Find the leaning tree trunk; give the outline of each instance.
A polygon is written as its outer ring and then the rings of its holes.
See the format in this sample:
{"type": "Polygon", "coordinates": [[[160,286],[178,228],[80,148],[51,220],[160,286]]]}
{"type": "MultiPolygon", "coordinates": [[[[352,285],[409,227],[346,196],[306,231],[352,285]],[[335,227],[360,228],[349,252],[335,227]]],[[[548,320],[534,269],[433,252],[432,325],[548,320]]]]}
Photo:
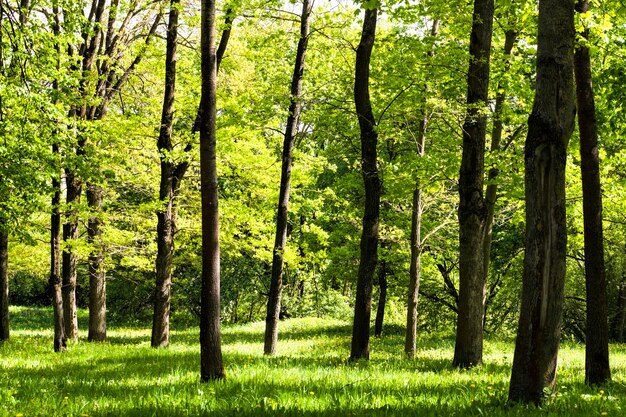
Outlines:
{"type": "Polygon", "coordinates": [[[0,342],[9,340],[10,335],[9,324],[9,296],[8,273],[8,232],[3,227],[5,226],[0,218],[0,342]]]}
{"type": "Polygon", "coordinates": [[[488,102],[489,82],[489,66],[494,8],[494,0],[475,0],[472,30],[470,40],[470,61],[468,75],[467,113],[463,128],[463,148],[459,184],[459,194],[460,198],[458,211],[459,223],[459,299],[455,350],[453,366],[464,368],[482,364],[483,337],[483,322],[486,279],[483,266],[483,244],[487,215],[483,194],[485,141],[487,120],[484,109],[488,102]]]}
{"type": "Polygon", "coordinates": [[[177,165],[171,161],[170,154],[173,150],[172,138],[176,75],[176,55],[178,32],[178,21],[180,0],[171,0],[168,24],[165,69],[165,87],[159,136],[157,144],[160,154],[161,173],[159,198],[161,206],[157,212],[157,239],[156,280],[151,347],[167,347],[169,343],[169,325],[171,300],[172,262],[174,251],[174,240],[176,209],[174,200],[176,191],[174,187],[174,177],[177,165]]]}
{"type": "MultiPolygon", "coordinates": [[[[589,49],[586,43],[581,43],[577,47],[574,57],[574,66],[576,82],[576,92],[578,111],[583,199],[584,243],[586,287],[586,352],[585,383],[590,384],[601,384],[611,380],[608,343],[609,339],[608,319],[602,219],[602,200],[599,167],[599,157],[594,98],[589,49]]],[[[589,0],[578,0],[575,5],[577,13],[586,13],[589,8],[589,0]]],[[[583,34],[585,41],[589,38],[589,29],[585,28],[583,34]]]]}
{"type": "Polygon", "coordinates": [[[525,149],[526,238],[521,308],[508,401],[540,403],[544,396],[544,387],[553,388],[556,381],[556,371],[564,293],[565,261],[567,237],[565,201],[565,174],[567,146],[574,127],[576,113],[573,79],[573,56],[575,40],[573,0],[540,0],[539,8],[536,88],[533,109],[528,121],[528,132],[525,149]]]}
{"type": "MultiPolygon", "coordinates": [[[[60,352],[66,350],[66,340],[64,324],[62,288],[61,263],[61,216],[60,212],[61,190],[61,181],[54,175],[52,181],[53,190],[51,220],[50,247],[50,272],[49,283],[52,296],[54,319],[54,352],[60,352]]],[[[57,144],[52,145],[53,155],[59,155],[59,148],[57,144]]]]}
{"type": "Polygon", "coordinates": [[[88,204],[92,212],[88,221],[88,241],[91,246],[91,252],[89,256],[89,316],[88,341],[102,341],[106,340],[106,280],[104,268],[104,250],[102,242],[102,221],[101,217],[103,191],[101,186],[92,184],[88,184],[87,189],[87,196],[88,204]]]}
{"type": "Polygon", "coordinates": [[[382,337],[384,320],[388,286],[386,262],[383,258],[379,263],[378,276],[379,292],[379,296],[376,315],[375,319],[374,334],[375,337],[382,337]]]}
{"type": "MultiPolygon", "coordinates": [[[[421,228],[423,209],[422,194],[423,194],[421,181],[417,179],[413,193],[410,240],[411,249],[410,256],[409,283],[407,317],[407,323],[405,337],[405,353],[408,358],[414,358],[416,351],[417,327],[417,312],[420,282],[421,278],[421,257],[423,249],[421,234],[421,228]]],[[[429,116],[426,107],[426,100],[424,97],[422,105],[422,114],[419,126],[416,151],[418,157],[421,158],[425,155],[426,133],[429,121],[429,116]]],[[[437,36],[439,27],[439,20],[434,20],[430,33],[432,37],[437,36]]],[[[433,49],[428,54],[430,58],[435,54],[433,49]]],[[[423,89],[428,92],[428,85],[426,84],[423,89]]]]}
{"type": "Polygon", "coordinates": [[[63,239],[65,246],[62,256],[62,273],[63,291],[62,289],[64,315],[65,335],[67,339],[74,341],[78,340],[77,304],[76,299],[77,271],[77,256],[75,247],[78,237],[78,209],[82,188],[82,183],[71,169],[65,169],[66,183],[66,201],[68,208],[68,217],[66,222],[63,226],[63,239]]]}
{"type": "Polygon", "coordinates": [[[220,312],[220,257],[219,234],[218,189],[216,158],[216,87],[217,65],[215,45],[215,0],[202,1],[201,20],[201,55],[202,89],[200,109],[200,155],[201,177],[202,223],[202,278],[200,328],[201,360],[201,381],[220,379],[225,378],[221,349],[220,312]]]}
{"type": "Polygon", "coordinates": [[[378,136],[376,130],[376,122],[372,110],[369,89],[369,70],[371,54],[374,44],[377,19],[377,9],[366,9],[364,13],[362,36],[356,53],[354,95],[357,115],[360,129],[361,147],[361,167],[365,190],[365,207],[363,219],[363,227],[360,244],[360,263],[358,271],[356,296],[350,360],[362,358],[369,359],[369,337],[371,310],[371,297],[373,282],[377,259],[379,227],[380,193],[380,183],[377,166],[377,146],[378,136]]]}
{"type": "Polygon", "coordinates": [[[283,282],[283,260],[287,237],[288,213],[291,175],[293,158],[293,150],[298,121],[301,108],[301,100],[302,84],[309,33],[309,17],[311,9],[309,0],[303,0],[300,29],[300,34],[290,92],[291,99],[284,138],[282,156],[282,165],[279,198],[277,212],[275,241],[273,251],[272,268],[267,307],[266,324],[264,344],[264,353],[269,356],[276,353],[278,337],[278,324],[280,312],[283,282]]]}

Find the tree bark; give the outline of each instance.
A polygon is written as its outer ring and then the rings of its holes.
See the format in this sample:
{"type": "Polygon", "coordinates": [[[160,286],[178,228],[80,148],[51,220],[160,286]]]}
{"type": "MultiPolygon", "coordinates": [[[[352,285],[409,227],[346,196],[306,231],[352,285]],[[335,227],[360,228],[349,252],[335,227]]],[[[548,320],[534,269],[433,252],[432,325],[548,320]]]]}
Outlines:
{"type": "Polygon", "coordinates": [[[177,191],[174,187],[175,173],[178,165],[171,161],[170,154],[173,150],[172,138],[176,75],[176,56],[180,0],[171,0],[168,24],[167,35],[165,70],[165,87],[160,130],[157,144],[160,154],[160,162],[161,172],[159,196],[161,207],[157,212],[157,241],[156,280],[153,321],[151,340],[151,347],[167,347],[169,343],[169,325],[171,300],[172,262],[174,251],[174,239],[176,215],[175,200],[177,191]]]}
{"type": "Polygon", "coordinates": [[[565,171],[567,146],[574,127],[575,117],[575,103],[573,77],[573,56],[575,35],[574,24],[574,0],[540,0],[539,5],[538,39],[536,89],[533,109],[528,121],[528,132],[525,149],[526,236],[521,310],[513,363],[508,401],[540,403],[544,396],[544,388],[554,388],[556,381],[556,368],[563,308],[566,244],[567,240],[565,200],[565,171]]]}
{"type": "MultiPolygon", "coordinates": [[[[574,57],[574,63],[580,144],[581,167],[583,199],[584,243],[586,288],[586,353],[585,382],[590,385],[608,382],[611,378],[608,343],[609,339],[607,298],[603,238],[602,211],[602,201],[599,166],[598,136],[597,132],[590,55],[588,46],[584,43],[577,46],[574,57]]],[[[589,0],[578,0],[575,6],[577,13],[586,13],[589,8],[589,0]]],[[[587,41],[590,32],[586,27],[583,32],[583,38],[587,41]]]]}
{"type": "Polygon", "coordinates": [[[202,1],[201,18],[201,65],[202,81],[200,133],[201,193],[202,207],[202,281],[200,327],[201,361],[201,381],[220,379],[225,378],[221,349],[220,312],[220,257],[219,234],[218,189],[216,158],[216,80],[217,72],[215,42],[215,0],[202,1]]]}
{"type": "Polygon", "coordinates": [[[77,256],[74,247],[78,238],[78,209],[82,188],[82,184],[75,174],[73,170],[65,168],[66,184],[66,202],[68,207],[66,223],[63,226],[63,239],[65,246],[62,256],[63,307],[64,315],[65,335],[67,339],[74,341],[78,340],[77,306],[76,299],[77,271],[77,256]]]}
{"type": "Polygon", "coordinates": [[[455,352],[452,366],[464,368],[481,365],[483,344],[483,322],[486,279],[483,266],[483,244],[487,215],[483,194],[485,141],[487,120],[484,108],[488,102],[489,82],[489,66],[494,8],[493,0],[475,0],[472,30],[470,40],[470,62],[468,72],[467,114],[463,127],[463,148],[459,184],[459,274],[460,278],[459,293],[459,310],[457,322],[455,352]]]}
{"type": "Polygon", "coordinates": [[[617,306],[615,315],[612,321],[612,329],[613,337],[614,341],[619,342],[624,342],[624,329],[626,322],[626,277],[622,275],[622,279],[620,283],[617,298],[617,306]]]}
{"type": "Polygon", "coordinates": [[[10,336],[9,319],[9,296],[8,273],[8,232],[4,229],[5,225],[3,221],[0,218],[0,342],[9,340],[10,336]]]}
{"type": "Polygon", "coordinates": [[[387,286],[388,288],[386,262],[384,259],[379,262],[378,278],[379,290],[379,296],[376,315],[375,319],[374,336],[377,337],[382,337],[386,302],[387,296],[387,286]]]}
{"type": "MultiPolygon", "coordinates": [[[[52,296],[54,319],[54,352],[60,352],[66,350],[66,341],[63,310],[62,284],[61,267],[61,216],[59,207],[61,199],[61,181],[54,175],[52,181],[53,190],[51,219],[50,250],[50,272],[49,283],[52,296]]],[[[59,149],[57,144],[52,145],[53,155],[59,155],[59,149]]]]}
{"type": "Polygon", "coordinates": [[[274,244],[270,285],[267,307],[266,324],[264,344],[264,354],[271,355],[276,354],[278,338],[278,325],[281,306],[281,301],[283,285],[283,260],[287,237],[288,213],[291,175],[293,159],[293,150],[301,106],[302,83],[305,66],[305,60],[309,35],[309,17],[311,9],[309,0],[303,0],[300,27],[300,33],[290,91],[291,96],[289,110],[283,144],[281,177],[279,197],[277,212],[275,240],[274,244]]]}
{"type": "MultiPolygon", "coordinates": [[[[416,351],[417,327],[417,312],[420,282],[421,278],[421,256],[423,248],[421,237],[421,227],[423,211],[421,180],[417,179],[413,193],[410,240],[411,249],[410,258],[409,281],[407,317],[407,324],[405,336],[405,353],[408,358],[414,358],[416,351]]],[[[417,156],[421,159],[425,154],[426,132],[429,121],[429,116],[426,107],[426,100],[424,99],[422,106],[422,115],[419,126],[416,150],[417,156]]],[[[430,33],[432,37],[437,36],[439,27],[439,20],[434,20],[430,33]]],[[[435,53],[432,49],[428,54],[431,58],[435,53]]],[[[428,85],[425,85],[423,89],[428,90],[428,85]]]]}
{"type": "Polygon", "coordinates": [[[102,203],[103,191],[101,186],[92,184],[88,184],[87,189],[87,198],[91,213],[88,222],[88,242],[91,246],[91,252],[89,256],[89,314],[88,341],[102,341],[106,340],[106,280],[104,266],[104,250],[102,240],[102,219],[99,217],[102,210],[102,203]]]}
{"type": "Polygon", "coordinates": [[[377,146],[378,136],[376,130],[376,122],[372,110],[369,89],[369,68],[371,55],[375,39],[377,16],[377,9],[365,9],[364,16],[362,34],[356,53],[354,95],[356,110],[360,129],[361,147],[361,167],[365,190],[365,206],[363,220],[363,227],[360,244],[360,262],[358,271],[356,296],[350,359],[355,360],[360,358],[369,359],[369,337],[371,310],[371,297],[373,281],[377,260],[379,228],[380,184],[377,166],[377,146]]]}

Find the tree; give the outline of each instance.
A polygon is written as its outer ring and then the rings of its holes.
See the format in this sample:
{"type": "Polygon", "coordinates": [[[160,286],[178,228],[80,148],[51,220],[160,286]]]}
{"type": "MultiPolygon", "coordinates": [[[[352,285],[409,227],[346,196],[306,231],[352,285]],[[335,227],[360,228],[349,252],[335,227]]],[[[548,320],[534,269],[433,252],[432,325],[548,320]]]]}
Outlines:
{"type": "Polygon", "coordinates": [[[567,238],[565,206],[565,171],[567,146],[574,127],[576,113],[573,78],[573,55],[575,39],[573,0],[541,0],[539,4],[536,89],[532,113],[528,120],[528,132],[525,149],[525,174],[526,232],[522,299],[509,393],[509,401],[540,403],[545,395],[544,387],[553,388],[556,382],[556,371],[564,293],[565,261],[567,238]]]}
{"type": "MultiPolygon", "coordinates": [[[[592,81],[590,53],[587,43],[589,36],[589,29],[585,27],[582,34],[582,38],[578,44],[574,56],[574,67],[576,82],[576,96],[577,100],[583,198],[584,241],[586,295],[586,345],[585,382],[589,384],[600,384],[611,380],[609,360],[608,338],[609,339],[603,231],[602,200],[599,166],[598,136],[596,122],[594,96],[592,81]]],[[[587,13],[589,9],[589,0],[577,0],[575,6],[577,13],[587,13]]]]}
{"type": "Polygon", "coordinates": [[[305,60],[309,35],[309,18],[311,11],[311,4],[309,0],[303,0],[300,24],[300,37],[296,53],[294,69],[291,82],[289,111],[283,143],[281,179],[276,221],[276,230],[272,261],[272,268],[269,293],[268,297],[264,349],[265,355],[272,355],[276,353],[278,337],[278,323],[280,314],[283,283],[283,270],[284,254],[287,237],[289,203],[291,183],[291,175],[293,160],[293,151],[296,134],[298,129],[299,117],[302,105],[301,97],[303,76],[305,67],[305,60]]]}
{"type": "Polygon", "coordinates": [[[373,115],[369,90],[369,69],[371,55],[375,39],[378,8],[365,8],[364,15],[362,33],[356,54],[354,88],[354,99],[360,129],[361,149],[361,172],[365,188],[365,203],[360,244],[360,260],[358,272],[350,360],[362,358],[369,359],[369,337],[371,310],[371,299],[373,280],[377,262],[380,202],[380,183],[377,164],[377,147],[378,135],[376,129],[376,120],[373,115]]]}
{"type": "Polygon", "coordinates": [[[201,55],[202,89],[200,107],[200,156],[201,178],[202,220],[202,279],[200,325],[201,361],[201,381],[220,379],[225,378],[221,349],[220,312],[220,260],[218,192],[216,157],[216,77],[217,77],[215,4],[214,0],[202,1],[201,18],[201,55]]]}
{"type": "Polygon", "coordinates": [[[484,304],[486,279],[483,266],[483,243],[487,218],[487,212],[483,195],[485,142],[487,118],[483,107],[488,103],[489,83],[489,66],[494,8],[493,0],[475,0],[474,6],[472,30],[470,38],[470,60],[468,72],[467,111],[463,129],[463,148],[459,184],[459,272],[460,276],[458,313],[455,350],[453,366],[463,368],[480,365],[482,361],[484,304]]]}

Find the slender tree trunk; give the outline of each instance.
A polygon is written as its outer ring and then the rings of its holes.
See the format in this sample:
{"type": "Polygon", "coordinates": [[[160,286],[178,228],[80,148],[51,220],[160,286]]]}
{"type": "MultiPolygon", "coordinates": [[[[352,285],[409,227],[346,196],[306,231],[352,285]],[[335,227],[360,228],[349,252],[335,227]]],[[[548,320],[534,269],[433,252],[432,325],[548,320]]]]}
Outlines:
{"type": "Polygon", "coordinates": [[[200,131],[201,194],[202,204],[202,257],[203,261],[202,278],[200,328],[201,358],[201,380],[205,381],[225,378],[221,349],[220,312],[220,260],[218,192],[216,156],[216,80],[217,72],[215,42],[215,0],[202,1],[201,20],[201,58],[202,80],[200,131]]]}
{"type": "Polygon", "coordinates": [[[102,221],[100,217],[102,209],[102,201],[103,191],[100,185],[88,184],[87,189],[87,198],[91,213],[88,222],[88,241],[92,248],[89,258],[89,283],[90,287],[89,298],[89,318],[88,341],[102,341],[106,340],[106,280],[104,266],[104,250],[102,240],[102,221]]]}
{"type": "Polygon", "coordinates": [[[624,342],[624,329],[626,322],[626,277],[623,276],[619,287],[617,299],[617,310],[612,322],[612,327],[613,339],[618,342],[624,342]]]}
{"type": "Polygon", "coordinates": [[[309,0],[303,0],[300,29],[300,34],[290,92],[291,98],[283,145],[281,179],[277,215],[275,240],[273,252],[272,268],[267,308],[264,350],[265,355],[272,355],[276,353],[278,338],[278,325],[280,312],[283,283],[283,260],[287,237],[288,215],[288,210],[290,194],[290,185],[293,157],[293,150],[299,117],[301,109],[301,100],[302,84],[309,33],[309,17],[311,9],[309,0]]]}
{"type": "MultiPolygon", "coordinates": [[[[485,281],[484,282],[485,287],[482,293],[486,294],[486,286],[489,275],[492,239],[492,232],[498,186],[494,181],[499,173],[497,168],[493,167],[488,172],[489,183],[487,186],[484,200],[487,211],[485,226],[484,230],[485,232],[483,246],[483,265],[485,281]]],[[[495,105],[490,151],[494,153],[500,150],[504,123],[503,118],[503,107],[506,97],[506,93],[500,84],[498,86],[495,105]]],[[[510,69],[510,58],[515,41],[517,37],[517,32],[513,30],[508,30],[505,35],[504,53],[505,63],[505,74],[510,69]]],[[[483,315],[486,314],[486,297],[483,302],[483,315]]]]}
{"type": "MultiPolygon", "coordinates": [[[[416,351],[417,327],[417,312],[420,282],[421,278],[421,256],[422,252],[421,227],[423,211],[422,196],[422,188],[420,180],[417,179],[413,193],[410,241],[411,247],[409,277],[409,283],[407,317],[407,324],[405,336],[405,353],[408,358],[414,358],[416,351]]],[[[417,156],[420,158],[425,155],[426,132],[429,121],[429,117],[426,107],[426,99],[422,104],[422,116],[419,127],[416,150],[417,156]]],[[[437,36],[439,27],[439,20],[434,20],[431,30],[431,37],[437,36]]],[[[431,58],[434,54],[432,49],[428,54],[431,58]]],[[[423,86],[427,92],[428,85],[423,86]]]]}
{"type": "Polygon", "coordinates": [[[173,149],[172,138],[176,75],[176,55],[178,31],[179,0],[171,0],[168,24],[165,69],[165,87],[160,130],[157,144],[161,157],[160,201],[162,206],[157,212],[157,239],[156,282],[151,347],[167,347],[169,343],[169,327],[171,296],[172,262],[174,251],[175,206],[174,174],[177,166],[171,161],[169,154],[173,149]]]}
{"type": "Polygon", "coordinates": [[[65,334],[67,339],[74,341],[78,340],[77,306],[76,299],[77,271],[77,256],[74,246],[78,238],[78,206],[82,189],[82,184],[71,169],[66,169],[66,200],[68,208],[68,217],[63,227],[63,240],[65,244],[62,256],[62,262],[63,301],[65,334]]]}
{"type": "Polygon", "coordinates": [[[365,207],[363,219],[363,227],[360,244],[360,262],[358,271],[356,296],[350,360],[362,358],[369,359],[369,337],[371,310],[371,296],[374,276],[377,260],[379,228],[380,194],[380,183],[377,166],[377,146],[378,136],[376,130],[376,122],[372,110],[369,89],[369,72],[370,60],[375,38],[377,18],[377,9],[365,9],[361,39],[356,53],[354,94],[356,110],[359,122],[361,143],[361,167],[365,190],[365,207]]]}
{"type": "Polygon", "coordinates": [[[387,281],[387,273],[386,262],[384,259],[379,262],[378,278],[379,290],[380,291],[379,296],[375,320],[374,337],[380,337],[382,336],[386,303],[388,282],[387,281]]]}
{"type": "Polygon", "coordinates": [[[459,190],[460,199],[458,212],[459,220],[459,270],[460,274],[459,297],[459,309],[457,323],[455,352],[452,366],[463,368],[482,365],[484,299],[486,279],[483,266],[483,244],[487,215],[483,194],[485,141],[487,120],[483,110],[488,101],[489,83],[489,66],[494,8],[493,0],[475,0],[472,30],[470,40],[470,61],[468,75],[467,113],[463,129],[463,151],[460,171],[459,190]]]}
{"type": "MultiPolygon", "coordinates": [[[[54,352],[60,352],[66,350],[66,342],[63,311],[62,283],[61,268],[61,253],[60,249],[61,243],[61,216],[59,207],[61,199],[61,181],[55,176],[52,177],[52,185],[54,192],[52,199],[50,254],[51,255],[49,284],[52,295],[54,318],[54,352]]],[[[53,144],[52,149],[54,155],[59,155],[59,145],[53,144]]]]}
{"type": "MultiPolygon", "coordinates": [[[[609,338],[608,321],[608,313],[604,256],[602,217],[602,200],[599,167],[599,156],[594,97],[592,85],[591,63],[588,45],[584,43],[577,45],[574,57],[574,66],[576,82],[576,92],[578,111],[583,199],[584,241],[586,287],[586,355],[585,382],[590,385],[608,382],[611,378],[608,343],[609,338]]],[[[577,13],[586,13],[589,8],[589,0],[578,0],[575,5],[577,13]]],[[[585,28],[583,34],[584,39],[588,40],[589,30],[585,28]]]]}
{"type": "Polygon", "coordinates": [[[8,233],[4,228],[4,223],[0,218],[0,342],[9,340],[10,335],[9,324],[9,296],[8,273],[8,233]]]}
{"type": "Polygon", "coordinates": [[[575,102],[573,76],[574,26],[574,0],[540,0],[539,5],[538,39],[536,89],[533,108],[528,123],[528,133],[525,149],[526,238],[521,309],[508,399],[512,402],[529,402],[540,403],[544,396],[544,387],[553,388],[556,382],[556,371],[564,295],[565,259],[567,238],[565,200],[565,171],[567,146],[575,124],[575,102]]]}

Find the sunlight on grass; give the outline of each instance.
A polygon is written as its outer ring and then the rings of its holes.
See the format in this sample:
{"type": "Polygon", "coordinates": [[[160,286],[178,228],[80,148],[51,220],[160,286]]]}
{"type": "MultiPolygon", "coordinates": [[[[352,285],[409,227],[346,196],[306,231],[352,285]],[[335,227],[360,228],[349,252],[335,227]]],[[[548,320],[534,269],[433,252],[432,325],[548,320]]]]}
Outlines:
{"type": "Polygon", "coordinates": [[[84,342],[86,334],[80,333],[82,341],[71,345],[65,354],[52,353],[52,333],[45,325],[52,312],[44,309],[13,308],[12,313],[12,340],[0,347],[0,416],[88,416],[151,415],[174,416],[219,415],[366,416],[536,416],[548,414],[574,416],[616,416],[624,413],[626,388],[622,383],[626,367],[626,350],[624,345],[612,345],[613,383],[600,388],[583,385],[584,345],[564,344],[560,353],[559,382],[553,397],[541,408],[506,405],[513,342],[485,341],[485,366],[479,369],[455,370],[450,366],[454,345],[451,339],[425,338],[420,340],[416,359],[408,360],[403,357],[403,337],[397,333],[373,340],[370,362],[347,363],[350,339],[350,326],[346,322],[318,319],[293,319],[281,323],[279,355],[270,358],[262,355],[264,322],[223,328],[224,355],[227,374],[227,381],[203,384],[199,382],[199,355],[198,332],[195,328],[173,331],[171,348],[156,350],[149,347],[150,329],[126,328],[110,328],[108,342],[96,344],[84,342]]]}

